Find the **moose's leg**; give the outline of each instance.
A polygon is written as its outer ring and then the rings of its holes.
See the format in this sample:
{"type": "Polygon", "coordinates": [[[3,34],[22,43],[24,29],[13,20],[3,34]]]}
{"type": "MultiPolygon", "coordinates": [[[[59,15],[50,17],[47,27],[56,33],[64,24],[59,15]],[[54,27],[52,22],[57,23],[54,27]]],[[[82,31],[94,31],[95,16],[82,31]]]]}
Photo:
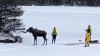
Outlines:
{"type": "Polygon", "coordinates": [[[36,46],[37,44],[37,36],[36,38],[36,46]]]}
{"type": "Polygon", "coordinates": [[[44,41],[43,46],[45,44],[46,46],[47,44],[47,40],[46,36],[43,36],[44,41]],[[46,41],[46,44],[45,43],[46,41]]]}
{"type": "Polygon", "coordinates": [[[34,45],[36,45],[36,35],[34,38],[34,45]]]}
{"type": "Polygon", "coordinates": [[[46,43],[45,45],[47,45],[47,39],[45,35],[45,39],[44,39],[46,43]]]}
{"type": "Polygon", "coordinates": [[[46,40],[46,46],[47,44],[47,38],[46,40]]]}
{"type": "Polygon", "coordinates": [[[45,43],[46,37],[44,35],[43,37],[44,41],[43,46],[45,43]]]}
{"type": "Polygon", "coordinates": [[[34,46],[35,44],[35,38],[34,40],[34,46]]]}
{"type": "Polygon", "coordinates": [[[45,39],[43,44],[44,46],[45,43],[45,39]]]}

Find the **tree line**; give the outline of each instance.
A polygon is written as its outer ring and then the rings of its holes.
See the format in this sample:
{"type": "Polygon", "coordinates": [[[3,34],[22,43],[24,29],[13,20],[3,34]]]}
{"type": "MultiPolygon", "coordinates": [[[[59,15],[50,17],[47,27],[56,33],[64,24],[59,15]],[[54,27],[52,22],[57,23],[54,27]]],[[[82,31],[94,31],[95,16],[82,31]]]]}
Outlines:
{"type": "Polygon", "coordinates": [[[100,6],[100,0],[13,0],[16,1],[17,6],[18,5],[30,5],[43,6],[53,6],[51,5],[58,6],[62,5],[67,6],[100,6]]]}

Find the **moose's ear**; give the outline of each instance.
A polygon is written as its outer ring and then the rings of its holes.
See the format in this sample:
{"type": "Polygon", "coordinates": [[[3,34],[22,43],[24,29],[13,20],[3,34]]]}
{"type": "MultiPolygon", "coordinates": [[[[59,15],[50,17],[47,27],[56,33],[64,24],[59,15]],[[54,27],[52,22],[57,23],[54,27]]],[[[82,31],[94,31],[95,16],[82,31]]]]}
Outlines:
{"type": "Polygon", "coordinates": [[[32,28],[34,27],[30,27],[28,28],[32,28]]]}

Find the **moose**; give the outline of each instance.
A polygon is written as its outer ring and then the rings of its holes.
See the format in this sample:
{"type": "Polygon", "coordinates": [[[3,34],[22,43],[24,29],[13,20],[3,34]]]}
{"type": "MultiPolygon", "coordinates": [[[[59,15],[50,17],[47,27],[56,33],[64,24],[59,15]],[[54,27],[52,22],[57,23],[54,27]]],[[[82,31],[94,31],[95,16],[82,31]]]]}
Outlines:
{"type": "Polygon", "coordinates": [[[31,33],[32,33],[32,34],[34,38],[34,45],[37,45],[37,37],[43,37],[44,41],[43,45],[47,45],[47,37],[46,39],[47,32],[42,30],[37,29],[32,27],[28,27],[30,28],[25,31],[31,33]]]}

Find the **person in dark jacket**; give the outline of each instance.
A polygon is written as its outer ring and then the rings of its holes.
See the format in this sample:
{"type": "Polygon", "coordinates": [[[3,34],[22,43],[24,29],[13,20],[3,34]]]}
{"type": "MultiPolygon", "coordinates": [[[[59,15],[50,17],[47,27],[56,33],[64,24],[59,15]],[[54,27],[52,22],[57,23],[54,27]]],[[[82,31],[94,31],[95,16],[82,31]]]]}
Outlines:
{"type": "Polygon", "coordinates": [[[57,33],[56,27],[54,27],[52,31],[52,44],[55,43],[56,39],[57,33]]]}
{"type": "Polygon", "coordinates": [[[91,39],[92,30],[90,24],[87,29],[87,33],[90,33],[90,41],[91,39]]]}

